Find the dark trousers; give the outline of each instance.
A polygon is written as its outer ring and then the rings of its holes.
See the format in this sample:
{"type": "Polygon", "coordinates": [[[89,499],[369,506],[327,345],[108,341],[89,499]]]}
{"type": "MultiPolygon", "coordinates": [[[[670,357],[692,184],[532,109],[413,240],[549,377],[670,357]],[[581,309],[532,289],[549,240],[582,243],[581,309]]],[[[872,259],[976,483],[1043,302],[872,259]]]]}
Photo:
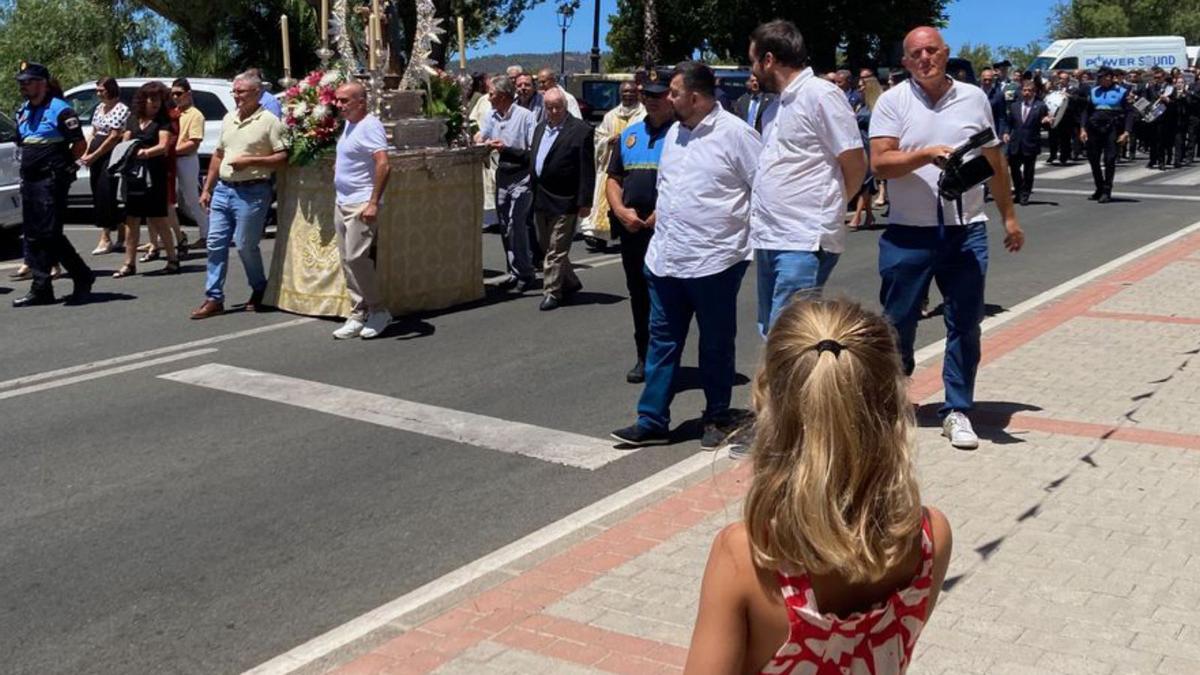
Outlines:
{"type": "Polygon", "coordinates": [[[649,341],[650,302],[649,287],[644,270],[646,253],[653,233],[653,229],[646,229],[631,233],[619,224],[615,223],[615,216],[610,216],[620,242],[620,250],[634,326],[634,336],[637,356],[638,360],[644,360],[647,354],[649,341]]]}
{"type": "Polygon", "coordinates": [[[534,279],[536,272],[533,261],[530,238],[530,222],[532,211],[533,195],[529,188],[528,181],[520,182],[507,181],[498,175],[496,180],[495,211],[501,229],[502,243],[506,253],[507,270],[512,278],[530,281],[534,279]]]}
{"type": "MultiPolygon", "coordinates": [[[[1095,127],[1087,129],[1087,135],[1086,150],[1096,190],[1111,192],[1117,156],[1117,147],[1116,140],[1120,132],[1116,125],[1112,124],[1105,130],[1100,130],[1095,127]],[[1103,154],[1103,172],[1101,168],[1101,158],[1103,154]]],[[[1131,144],[1136,143],[1132,137],[1127,141],[1131,144]]]]}
{"type": "Polygon", "coordinates": [[[670,405],[675,394],[674,384],[691,321],[695,315],[699,330],[699,369],[706,400],[703,420],[720,423],[728,417],[735,375],[735,343],[737,324],[737,295],[749,261],[742,261],[719,273],[697,278],[660,277],[645,269],[651,301],[650,341],[645,370],[645,385],[637,407],[639,426],[652,430],[668,430],[670,423],[670,405]]]}
{"type": "Polygon", "coordinates": [[[1010,154],[1008,159],[1013,188],[1018,196],[1031,194],[1033,186],[1035,167],[1038,155],[1034,154],[1025,155],[1019,154],[1010,154]]]}
{"type": "Polygon", "coordinates": [[[1072,146],[1074,137],[1078,134],[1078,129],[1064,120],[1057,127],[1053,127],[1049,133],[1049,161],[1058,160],[1065,163],[1072,159],[1072,146]]]}
{"type": "Polygon", "coordinates": [[[921,307],[931,281],[936,282],[944,300],[944,318],[947,334],[943,365],[945,401],[941,409],[943,415],[953,411],[968,411],[974,407],[974,385],[981,354],[981,323],[984,316],[984,295],[988,256],[986,222],[971,225],[946,227],[939,234],[939,228],[889,225],[879,241],[879,268],[882,280],[880,299],[885,315],[897,329],[899,348],[906,374],[911,374],[915,368],[914,343],[921,307]]]}
{"type": "Polygon", "coordinates": [[[1147,130],[1147,137],[1149,148],[1149,164],[1153,166],[1162,166],[1167,162],[1170,148],[1173,141],[1173,125],[1168,125],[1166,120],[1160,119],[1148,125],[1147,130]]]}
{"type": "Polygon", "coordinates": [[[34,180],[22,180],[20,190],[22,199],[23,223],[23,233],[26,249],[26,261],[32,272],[32,292],[40,295],[53,293],[51,275],[54,266],[61,263],[76,284],[91,282],[92,273],[64,234],[63,228],[67,206],[68,192],[72,177],[67,174],[60,174],[34,180]]]}
{"type": "Polygon", "coordinates": [[[1181,166],[1184,162],[1191,163],[1191,156],[1187,153],[1189,133],[1188,125],[1186,119],[1181,119],[1176,126],[1174,136],[1174,154],[1173,161],[1175,166],[1181,166]]]}

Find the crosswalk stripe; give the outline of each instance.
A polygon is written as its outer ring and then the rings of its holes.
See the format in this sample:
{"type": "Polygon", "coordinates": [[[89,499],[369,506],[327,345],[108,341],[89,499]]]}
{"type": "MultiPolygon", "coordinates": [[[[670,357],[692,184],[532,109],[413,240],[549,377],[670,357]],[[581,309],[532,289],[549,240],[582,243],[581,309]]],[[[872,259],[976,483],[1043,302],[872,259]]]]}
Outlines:
{"type": "Polygon", "coordinates": [[[1177,169],[1168,173],[1166,178],[1159,180],[1149,181],[1148,185],[1177,186],[1195,186],[1200,185],[1200,168],[1190,168],[1188,169],[1177,169]]]}
{"type": "Polygon", "coordinates": [[[1124,184],[1137,182],[1150,177],[1157,177],[1162,175],[1158,169],[1154,169],[1143,166],[1139,167],[1130,167],[1126,166],[1115,169],[1114,182],[1124,184]]]}
{"type": "Polygon", "coordinates": [[[1067,179],[1086,175],[1090,174],[1090,167],[1086,162],[1077,165],[1061,167],[1036,172],[1037,179],[1048,179],[1052,180],[1067,179]]]}
{"type": "Polygon", "coordinates": [[[634,450],[617,450],[612,442],[577,434],[389,397],[353,389],[216,363],[208,364],[158,376],[163,379],[294,406],[460,443],[589,470],[594,470],[630,454],[634,450]]]}

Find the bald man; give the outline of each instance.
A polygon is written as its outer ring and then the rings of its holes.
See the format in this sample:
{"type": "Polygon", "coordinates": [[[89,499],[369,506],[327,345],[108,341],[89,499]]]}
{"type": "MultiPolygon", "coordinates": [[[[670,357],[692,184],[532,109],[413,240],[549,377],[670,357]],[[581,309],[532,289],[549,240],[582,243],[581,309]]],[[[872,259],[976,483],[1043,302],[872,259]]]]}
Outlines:
{"type": "Polygon", "coordinates": [[[561,92],[565,100],[567,112],[572,116],[578,119],[582,119],[581,111],[577,101],[573,95],[568,92],[558,84],[557,76],[553,70],[549,68],[542,68],[537,75],[537,79],[538,87],[544,97],[549,90],[556,89],[561,92]]]}
{"type": "MultiPolygon", "coordinates": [[[[907,373],[914,371],[914,340],[922,302],[931,281],[936,281],[944,297],[947,338],[943,367],[945,401],[940,411],[944,434],[955,448],[974,449],[979,441],[966,414],[974,407],[974,384],[980,358],[981,322],[984,316],[984,289],[988,260],[987,221],[982,184],[971,187],[957,200],[940,199],[938,185],[942,164],[952,151],[978,132],[995,129],[989,98],[980,88],[951,79],[946,72],[950,51],[939,32],[930,26],[912,30],[903,41],[903,64],[912,77],[888,90],[877,100],[870,123],[871,165],[876,177],[887,180],[891,206],[889,224],[879,243],[880,297],[886,315],[897,329],[902,359],[907,373]]],[[[968,161],[982,153],[991,169],[990,186],[1005,227],[1005,246],[1011,253],[1021,249],[1024,240],[1011,197],[1008,168],[997,138],[967,156],[968,161]]]]}

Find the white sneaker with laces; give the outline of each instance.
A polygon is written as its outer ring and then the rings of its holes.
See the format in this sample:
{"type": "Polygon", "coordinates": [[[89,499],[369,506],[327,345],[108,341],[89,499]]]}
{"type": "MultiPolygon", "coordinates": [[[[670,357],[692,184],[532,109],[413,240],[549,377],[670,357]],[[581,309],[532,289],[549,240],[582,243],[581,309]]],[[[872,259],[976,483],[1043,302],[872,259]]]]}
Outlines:
{"type": "Polygon", "coordinates": [[[959,449],[976,449],[979,444],[978,437],[972,427],[970,420],[963,412],[953,411],[947,415],[943,422],[943,436],[948,438],[952,446],[959,449]]]}
{"type": "Polygon", "coordinates": [[[370,313],[364,326],[361,332],[362,339],[372,339],[380,336],[392,321],[394,317],[386,310],[379,311],[370,313]]]}
{"type": "Polygon", "coordinates": [[[349,318],[342,326],[335,330],[332,334],[335,339],[350,339],[359,336],[363,330],[364,323],[354,318],[349,318]]]}

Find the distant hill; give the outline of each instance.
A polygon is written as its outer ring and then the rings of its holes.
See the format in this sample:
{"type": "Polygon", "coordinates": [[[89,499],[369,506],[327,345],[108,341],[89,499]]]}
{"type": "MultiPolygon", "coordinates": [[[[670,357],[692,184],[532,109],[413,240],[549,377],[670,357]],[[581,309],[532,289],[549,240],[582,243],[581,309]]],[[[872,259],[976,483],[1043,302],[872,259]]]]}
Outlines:
{"type": "MultiPolygon", "coordinates": [[[[467,70],[471,72],[485,72],[491,74],[503,73],[508,66],[515,64],[520,65],[528,72],[534,72],[543,67],[550,67],[558,71],[560,63],[560,52],[556,51],[551,53],[525,53],[501,55],[491,55],[468,59],[467,70]]],[[[566,72],[571,73],[586,72],[590,65],[590,52],[566,52],[566,72]]],[[[602,52],[602,65],[609,54],[602,52]]],[[[454,59],[453,64],[458,63],[454,59]]]]}

